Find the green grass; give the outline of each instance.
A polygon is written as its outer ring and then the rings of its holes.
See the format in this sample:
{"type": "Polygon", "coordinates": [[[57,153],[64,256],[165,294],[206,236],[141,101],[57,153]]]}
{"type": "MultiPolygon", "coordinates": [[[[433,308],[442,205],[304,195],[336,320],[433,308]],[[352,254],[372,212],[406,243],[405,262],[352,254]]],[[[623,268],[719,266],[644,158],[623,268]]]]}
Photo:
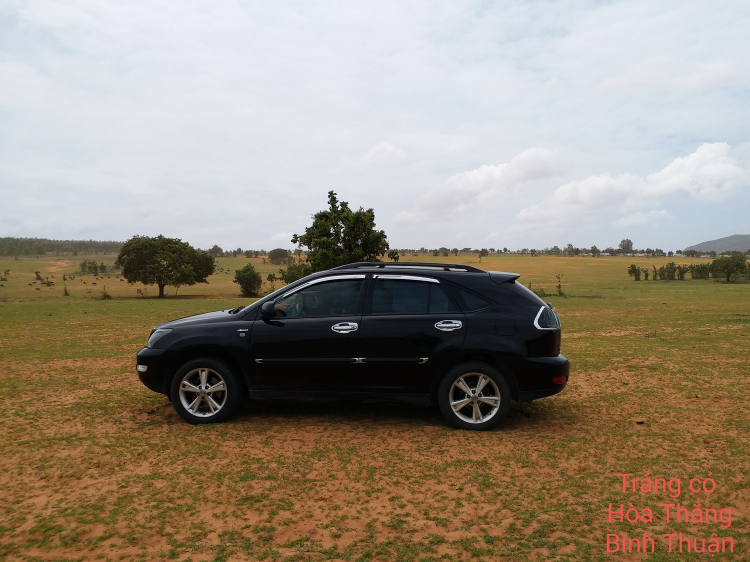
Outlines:
{"type": "MultiPolygon", "coordinates": [[[[153,325],[172,318],[244,304],[231,280],[246,259],[219,258],[219,266],[233,273],[214,275],[208,284],[179,289],[178,295],[207,298],[136,298],[136,286],[107,279],[108,302],[70,283],[71,297],[63,297],[61,286],[35,291],[33,271],[57,276],[75,271],[79,259],[0,259],[0,269],[12,269],[0,293],[0,401],[5,415],[0,441],[0,560],[519,560],[605,560],[606,533],[651,534],[663,548],[662,533],[682,532],[692,537],[731,536],[736,552],[724,559],[747,559],[749,479],[750,283],[633,281],[625,274],[631,258],[484,257],[481,268],[521,272],[523,282],[554,294],[559,272],[567,298],[550,296],[563,322],[563,351],[572,361],[571,384],[561,395],[527,404],[514,404],[506,424],[489,434],[449,429],[436,410],[378,403],[276,401],[248,404],[229,424],[195,427],[179,421],[165,398],[141,387],[134,372],[134,357],[153,325]],[[718,486],[714,494],[682,494],[681,503],[734,508],[732,527],[665,522],[659,504],[668,501],[663,494],[622,494],[617,473],[646,474],[663,477],[705,477],[710,470],[718,486]],[[654,524],[608,523],[608,503],[653,508],[654,524]]],[[[644,560],[699,560],[698,556],[658,551],[644,560]]],[[[264,276],[278,268],[257,263],[264,276]]],[[[669,260],[639,260],[643,267],[669,260]]]]}

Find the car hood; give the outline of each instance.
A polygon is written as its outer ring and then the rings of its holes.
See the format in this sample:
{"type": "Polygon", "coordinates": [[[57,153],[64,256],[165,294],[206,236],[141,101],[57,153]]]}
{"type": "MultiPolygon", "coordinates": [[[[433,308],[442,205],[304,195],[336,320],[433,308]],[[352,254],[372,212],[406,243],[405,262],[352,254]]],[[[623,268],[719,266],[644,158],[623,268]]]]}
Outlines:
{"type": "Polygon", "coordinates": [[[158,328],[176,328],[196,324],[210,324],[228,321],[234,317],[226,310],[222,310],[194,315],[170,321],[155,327],[158,328]]]}

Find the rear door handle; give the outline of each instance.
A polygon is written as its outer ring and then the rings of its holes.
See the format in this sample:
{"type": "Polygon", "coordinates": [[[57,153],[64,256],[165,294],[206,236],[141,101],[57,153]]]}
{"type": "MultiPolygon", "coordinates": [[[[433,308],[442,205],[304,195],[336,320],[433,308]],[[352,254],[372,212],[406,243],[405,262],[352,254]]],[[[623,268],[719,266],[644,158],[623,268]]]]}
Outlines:
{"type": "Polygon", "coordinates": [[[462,322],[457,320],[444,320],[436,323],[435,328],[442,331],[451,331],[456,330],[462,328],[462,322]]]}
{"type": "Polygon", "coordinates": [[[342,322],[334,325],[330,328],[335,332],[340,333],[348,333],[353,332],[358,330],[358,324],[353,322],[342,322]]]}

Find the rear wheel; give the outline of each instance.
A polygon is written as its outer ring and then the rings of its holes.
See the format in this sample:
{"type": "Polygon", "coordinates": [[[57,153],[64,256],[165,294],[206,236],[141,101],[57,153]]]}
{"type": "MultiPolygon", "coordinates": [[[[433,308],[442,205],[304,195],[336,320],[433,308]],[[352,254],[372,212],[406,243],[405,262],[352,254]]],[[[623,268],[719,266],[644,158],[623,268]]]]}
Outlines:
{"type": "Polygon", "coordinates": [[[444,418],[457,428],[472,430],[487,430],[492,429],[502,422],[509,412],[511,397],[509,385],[503,376],[495,369],[489,365],[477,362],[458,365],[446,374],[438,389],[438,403],[444,418]]]}
{"type": "Polygon", "coordinates": [[[184,420],[192,424],[202,424],[222,422],[236,412],[242,400],[244,393],[242,382],[235,370],[224,362],[216,358],[204,357],[188,361],[175,374],[170,387],[170,400],[179,416],[184,420]]]}

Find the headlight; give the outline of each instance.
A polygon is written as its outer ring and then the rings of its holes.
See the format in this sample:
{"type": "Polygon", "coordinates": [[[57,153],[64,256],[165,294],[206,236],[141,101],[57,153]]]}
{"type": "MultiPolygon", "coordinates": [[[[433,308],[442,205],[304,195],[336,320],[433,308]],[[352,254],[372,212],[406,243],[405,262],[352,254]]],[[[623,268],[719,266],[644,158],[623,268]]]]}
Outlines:
{"type": "Polygon", "coordinates": [[[153,348],[158,341],[163,337],[172,331],[172,329],[158,329],[153,331],[149,338],[147,346],[149,348],[153,348]]]}

